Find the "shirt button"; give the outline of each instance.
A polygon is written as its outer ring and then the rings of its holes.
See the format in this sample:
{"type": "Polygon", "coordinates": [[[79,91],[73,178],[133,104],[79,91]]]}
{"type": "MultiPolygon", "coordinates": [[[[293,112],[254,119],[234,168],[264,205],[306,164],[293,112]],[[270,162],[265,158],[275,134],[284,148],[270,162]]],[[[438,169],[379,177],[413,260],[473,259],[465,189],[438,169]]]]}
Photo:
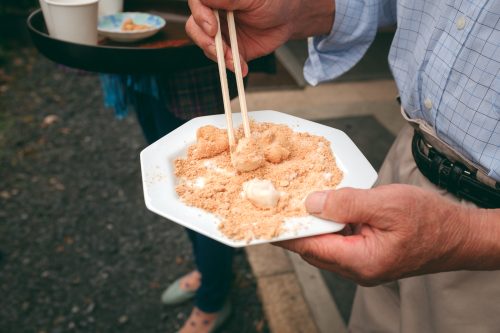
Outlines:
{"type": "Polygon", "coordinates": [[[424,105],[427,110],[428,110],[432,109],[433,105],[432,101],[428,98],[427,97],[424,101],[424,105]]]}
{"type": "Polygon", "coordinates": [[[459,30],[465,29],[464,28],[466,24],[466,20],[464,16],[461,16],[457,18],[456,23],[456,28],[459,30]]]}

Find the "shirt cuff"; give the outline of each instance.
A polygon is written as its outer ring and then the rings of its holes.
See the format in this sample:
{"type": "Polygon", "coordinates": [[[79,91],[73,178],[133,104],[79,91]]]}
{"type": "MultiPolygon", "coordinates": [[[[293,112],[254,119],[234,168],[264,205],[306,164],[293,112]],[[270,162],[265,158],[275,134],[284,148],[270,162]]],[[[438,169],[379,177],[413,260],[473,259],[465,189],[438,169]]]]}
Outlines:
{"type": "Polygon", "coordinates": [[[336,5],[334,21],[330,34],[311,38],[308,41],[309,56],[304,67],[304,78],[312,85],[317,85],[318,83],[334,79],[346,72],[356,64],[363,56],[373,40],[377,31],[378,11],[376,1],[344,0],[336,0],[336,5]]]}

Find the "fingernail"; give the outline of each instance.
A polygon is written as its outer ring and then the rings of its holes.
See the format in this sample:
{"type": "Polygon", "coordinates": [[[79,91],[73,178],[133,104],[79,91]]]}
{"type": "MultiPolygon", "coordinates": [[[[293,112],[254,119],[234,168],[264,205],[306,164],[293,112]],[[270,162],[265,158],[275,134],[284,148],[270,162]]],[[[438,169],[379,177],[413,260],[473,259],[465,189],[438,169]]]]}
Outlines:
{"type": "Polygon", "coordinates": [[[326,200],[327,192],[323,191],[318,191],[320,192],[316,192],[310,193],[306,199],[305,203],[306,209],[309,213],[314,214],[318,214],[322,212],[325,201],[326,200]]]}
{"type": "Polygon", "coordinates": [[[203,28],[207,34],[210,34],[211,33],[212,25],[206,21],[204,21],[203,24],[203,28]]]}
{"type": "Polygon", "coordinates": [[[212,52],[216,57],[217,53],[215,44],[211,44],[207,47],[211,50],[209,51],[212,52]]]}

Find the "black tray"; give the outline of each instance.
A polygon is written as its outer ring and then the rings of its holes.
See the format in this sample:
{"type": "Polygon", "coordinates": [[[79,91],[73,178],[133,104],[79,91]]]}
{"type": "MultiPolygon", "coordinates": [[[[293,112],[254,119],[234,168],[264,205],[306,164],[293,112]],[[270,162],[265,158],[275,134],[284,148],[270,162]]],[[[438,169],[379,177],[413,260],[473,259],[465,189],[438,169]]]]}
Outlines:
{"type": "Polygon", "coordinates": [[[205,56],[201,50],[191,42],[185,32],[183,18],[188,16],[189,10],[186,2],[170,2],[169,6],[162,6],[160,10],[148,12],[166,17],[167,23],[162,31],[150,38],[133,44],[121,44],[106,40],[101,41],[98,45],[86,45],[68,42],[53,38],[48,35],[41,10],[37,10],[28,17],[27,24],[34,44],[39,51],[48,58],[58,63],[71,67],[89,71],[108,73],[121,73],[125,74],[144,73],[175,72],[175,71],[206,66],[214,63],[205,56]]]}

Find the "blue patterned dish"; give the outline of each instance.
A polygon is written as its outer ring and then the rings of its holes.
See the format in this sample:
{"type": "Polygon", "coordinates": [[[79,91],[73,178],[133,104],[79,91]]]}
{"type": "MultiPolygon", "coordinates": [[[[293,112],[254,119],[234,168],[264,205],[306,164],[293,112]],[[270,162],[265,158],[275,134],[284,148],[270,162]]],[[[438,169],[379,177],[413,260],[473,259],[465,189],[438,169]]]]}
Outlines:
{"type": "Polygon", "coordinates": [[[132,42],[149,37],[153,35],[163,28],[166,23],[164,19],[158,16],[146,13],[134,12],[124,12],[100,17],[98,23],[98,30],[100,35],[110,38],[112,40],[120,42],[132,42]],[[142,30],[130,31],[122,31],[123,22],[128,19],[132,19],[134,23],[142,25],[145,24],[150,26],[151,28],[142,30]]]}

